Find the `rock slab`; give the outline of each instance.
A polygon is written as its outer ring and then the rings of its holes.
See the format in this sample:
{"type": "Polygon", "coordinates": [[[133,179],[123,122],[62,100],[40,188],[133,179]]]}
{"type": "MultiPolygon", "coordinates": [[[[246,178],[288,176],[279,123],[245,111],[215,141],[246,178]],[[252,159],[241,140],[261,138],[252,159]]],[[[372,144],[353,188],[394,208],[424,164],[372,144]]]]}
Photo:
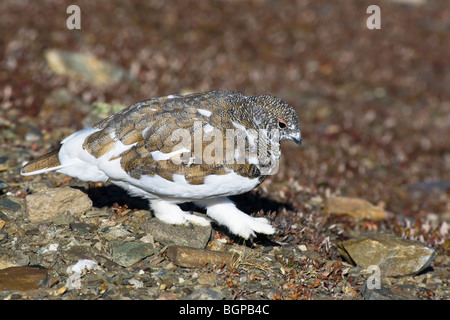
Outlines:
{"type": "Polygon", "coordinates": [[[206,265],[220,265],[223,263],[230,265],[233,261],[233,254],[229,252],[225,252],[208,250],[178,246],[170,246],[167,250],[167,257],[175,264],[182,267],[199,268],[203,267],[206,265]]]}
{"type": "Polygon", "coordinates": [[[397,287],[391,288],[384,285],[380,286],[380,288],[369,288],[365,282],[361,288],[361,292],[365,300],[418,300],[418,298],[403,292],[397,287]]]}
{"type": "Polygon", "coordinates": [[[29,257],[26,255],[22,253],[11,250],[0,248],[0,270],[3,269],[16,266],[23,266],[28,264],[29,262],[29,257]]]}
{"type": "Polygon", "coordinates": [[[60,213],[67,212],[78,217],[92,208],[92,202],[88,196],[80,190],[68,187],[62,188],[48,189],[44,191],[32,194],[26,196],[25,200],[26,210],[30,222],[35,223],[43,222],[51,219],[55,217],[60,213]]]}
{"type": "Polygon", "coordinates": [[[12,290],[21,291],[26,291],[41,288],[47,278],[49,270],[43,268],[39,268],[24,266],[16,266],[0,270],[0,291],[12,290]]]}
{"type": "Polygon", "coordinates": [[[112,251],[112,261],[124,267],[128,267],[155,253],[154,247],[150,244],[135,242],[127,242],[125,243],[118,243],[113,246],[112,251]]]}
{"type": "Polygon", "coordinates": [[[152,235],[155,241],[157,241],[166,245],[176,245],[197,248],[205,248],[211,236],[212,228],[210,225],[206,226],[193,225],[173,225],[165,223],[156,218],[152,218],[147,221],[145,227],[146,232],[152,235]]]}
{"type": "Polygon", "coordinates": [[[57,74],[77,79],[96,85],[111,85],[119,82],[123,80],[132,80],[133,78],[126,70],[112,63],[102,60],[101,60],[90,54],[72,52],[55,49],[48,49],[45,53],[45,59],[50,69],[57,74]]]}
{"type": "Polygon", "coordinates": [[[347,197],[331,197],[326,200],[324,210],[327,214],[340,215],[347,215],[357,220],[361,219],[382,220],[386,219],[387,215],[383,208],[379,206],[376,206],[367,201],[363,199],[347,197]]]}
{"type": "Polygon", "coordinates": [[[0,208],[1,210],[10,211],[19,211],[21,208],[20,204],[8,198],[0,198],[0,208]]]}
{"type": "Polygon", "coordinates": [[[351,239],[338,244],[339,251],[346,260],[365,269],[372,265],[376,265],[380,268],[381,276],[387,276],[392,277],[416,274],[430,266],[436,256],[436,252],[432,249],[427,247],[420,242],[399,238],[389,234],[376,234],[369,237],[363,237],[355,239],[351,239]]]}

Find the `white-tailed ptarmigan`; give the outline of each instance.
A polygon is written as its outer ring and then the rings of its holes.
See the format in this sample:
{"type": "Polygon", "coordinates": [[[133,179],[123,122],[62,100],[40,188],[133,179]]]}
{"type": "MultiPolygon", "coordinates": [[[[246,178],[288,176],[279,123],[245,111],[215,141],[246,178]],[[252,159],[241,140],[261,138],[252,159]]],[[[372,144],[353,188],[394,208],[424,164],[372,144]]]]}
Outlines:
{"type": "Polygon", "coordinates": [[[166,223],[175,224],[191,223],[205,225],[211,223],[207,219],[182,211],[177,203],[192,202],[206,209],[206,214],[231,232],[246,239],[258,233],[273,234],[275,229],[267,219],[252,217],[239,210],[227,196],[245,193],[258,186],[268,175],[276,173],[280,151],[279,144],[281,140],[291,140],[301,144],[298,116],[290,105],[271,95],[249,96],[229,91],[212,91],[204,93],[184,95],[173,95],[149,99],[130,106],[90,127],[74,133],[63,140],[59,148],[25,165],[21,171],[21,175],[32,175],[54,170],[85,181],[102,182],[109,181],[127,190],[129,194],[148,199],[155,216],[166,223]]]}

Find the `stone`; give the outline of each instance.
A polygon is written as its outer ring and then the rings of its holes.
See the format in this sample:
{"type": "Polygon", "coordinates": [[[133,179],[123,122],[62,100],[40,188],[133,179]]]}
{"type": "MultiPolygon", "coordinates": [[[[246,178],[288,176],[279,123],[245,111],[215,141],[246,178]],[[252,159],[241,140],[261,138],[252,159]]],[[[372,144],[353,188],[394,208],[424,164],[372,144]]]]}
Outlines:
{"type": "Polygon", "coordinates": [[[151,244],[144,243],[138,242],[128,242],[124,243],[116,243],[112,248],[112,261],[124,267],[129,267],[147,257],[153,255],[156,251],[151,244]]]}
{"type": "Polygon", "coordinates": [[[69,226],[72,231],[77,234],[81,234],[80,235],[89,233],[95,230],[96,228],[97,227],[93,224],[81,222],[76,222],[74,223],[70,223],[69,226]]]}
{"type": "Polygon", "coordinates": [[[67,212],[75,216],[80,216],[84,213],[92,208],[92,202],[88,196],[80,190],[68,187],[51,189],[40,192],[27,195],[25,199],[26,213],[31,223],[35,223],[44,222],[55,217],[60,213],[67,212]]]}
{"type": "Polygon", "coordinates": [[[86,212],[85,215],[88,218],[107,217],[109,216],[109,213],[107,211],[103,210],[90,210],[86,212]]]}
{"type": "Polygon", "coordinates": [[[133,278],[129,280],[128,279],[128,283],[134,287],[136,289],[143,288],[144,286],[144,285],[143,281],[141,281],[133,278]]]}
{"type": "Polygon", "coordinates": [[[157,300],[178,300],[180,295],[179,294],[167,291],[163,291],[158,297],[157,300]]]}
{"type": "Polygon", "coordinates": [[[18,211],[21,209],[21,205],[16,202],[5,197],[1,197],[3,198],[0,198],[0,209],[6,211],[18,211]]]}
{"type": "Polygon", "coordinates": [[[166,252],[168,258],[175,264],[182,267],[196,268],[200,268],[209,265],[215,265],[219,266],[223,263],[230,265],[233,261],[233,253],[200,249],[196,248],[185,247],[179,246],[169,246],[166,252]]]}
{"type": "MultiPolygon", "coordinates": [[[[51,181],[46,180],[42,181],[42,180],[35,181],[31,180],[32,181],[26,181],[26,184],[21,187],[28,189],[30,191],[27,193],[31,194],[35,193],[44,192],[53,187],[53,185],[51,182],[51,181]]],[[[27,179],[26,177],[23,178],[27,179]]]]}
{"type": "Polygon", "coordinates": [[[183,299],[188,300],[221,300],[225,299],[225,297],[223,293],[219,290],[210,288],[200,288],[189,295],[184,297],[183,298],[183,299]]]}
{"type": "Polygon", "coordinates": [[[225,251],[227,247],[226,242],[228,241],[225,239],[215,239],[213,240],[208,242],[206,249],[216,251],[225,251]]]}
{"type": "Polygon", "coordinates": [[[366,281],[362,286],[360,291],[363,296],[365,300],[419,300],[418,298],[413,296],[409,294],[405,294],[405,293],[399,290],[394,290],[384,285],[381,285],[380,288],[369,288],[366,281]]]}
{"type": "Polygon", "coordinates": [[[1,156],[0,159],[0,172],[8,170],[9,166],[8,163],[9,157],[3,156],[1,156]]]}
{"type": "Polygon", "coordinates": [[[46,280],[48,276],[49,271],[48,269],[25,266],[15,266],[0,270],[0,291],[12,290],[19,291],[26,291],[30,290],[37,289],[45,285],[46,280]]]}
{"type": "Polygon", "coordinates": [[[95,256],[93,247],[87,246],[75,245],[62,252],[64,260],[67,261],[89,260],[92,260],[92,257],[95,256]]]}
{"type": "Polygon", "coordinates": [[[436,181],[432,181],[428,182],[424,181],[414,183],[407,186],[407,190],[410,192],[414,193],[418,193],[426,195],[434,195],[445,194],[450,191],[450,181],[446,180],[440,180],[436,181]]]}
{"type": "Polygon", "coordinates": [[[157,282],[161,288],[162,285],[165,289],[170,289],[173,285],[179,282],[179,277],[175,272],[167,270],[161,270],[154,275],[160,279],[157,282]]]}
{"type": "Polygon", "coordinates": [[[125,69],[108,62],[101,60],[90,54],[78,53],[71,52],[55,49],[50,49],[45,52],[45,59],[50,69],[57,74],[87,82],[91,84],[100,86],[116,84],[123,80],[132,80],[133,78],[125,69]]]}
{"type": "Polygon", "coordinates": [[[67,212],[63,212],[59,214],[50,218],[47,222],[50,222],[56,225],[61,225],[59,226],[66,225],[70,225],[70,224],[75,222],[76,220],[74,216],[67,212]]]}
{"type": "Polygon", "coordinates": [[[363,199],[347,197],[331,197],[325,200],[324,209],[325,213],[329,214],[338,215],[347,215],[357,220],[361,219],[382,220],[387,219],[387,214],[382,207],[373,205],[369,202],[363,199]]]}
{"type": "Polygon", "coordinates": [[[210,225],[206,226],[192,225],[173,225],[165,223],[156,218],[152,218],[147,221],[144,226],[145,231],[153,236],[154,240],[165,245],[176,245],[203,249],[207,245],[212,233],[212,228],[210,225]]]}
{"type": "Polygon", "coordinates": [[[122,228],[118,227],[112,227],[107,229],[103,235],[102,233],[102,238],[103,238],[109,241],[119,240],[123,240],[127,238],[127,237],[131,237],[133,234],[130,232],[122,228]]]}
{"type": "Polygon", "coordinates": [[[7,224],[11,223],[11,219],[5,214],[1,211],[0,212],[0,220],[4,222],[4,223],[3,227],[4,226],[7,224]]]}
{"type": "Polygon", "coordinates": [[[409,275],[413,275],[418,273],[430,266],[436,256],[436,252],[432,249],[427,247],[420,242],[399,238],[389,234],[374,234],[374,235],[352,239],[338,243],[338,249],[342,256],[348,261],[365,269],[373,265],[377,265],[380,269],[381,277],[385,276],[390,277],[409,275]]]}
{"type": "Polygon", "coordinates": [[[197,278],[197,282],[202,285],[205,285],[213,287],[217,285],[217,276],[213,273],[204,273],[197,278]]]}
{"type": "Polygon", "coordinates": [[[2,190],[8,188],[9,186],[5,181],[1,180],[0,181],[0,190],[2,190]]]}
{"type": "Polygon", "coordinates": [[[15,266],[23,266],[28,264],[29,262],[29,257],[19,252],[13,251],[6,249],[0,248],[0,270],[15,266]]]}

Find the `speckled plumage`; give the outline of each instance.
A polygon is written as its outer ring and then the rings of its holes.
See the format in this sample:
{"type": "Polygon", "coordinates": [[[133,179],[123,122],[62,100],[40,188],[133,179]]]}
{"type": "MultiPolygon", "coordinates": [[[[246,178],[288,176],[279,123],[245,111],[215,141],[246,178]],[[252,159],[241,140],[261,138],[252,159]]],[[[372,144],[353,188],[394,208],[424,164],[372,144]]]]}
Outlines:
{"type": "Polygon", "coordinates": [[[249,96],[229,91],[212,91],[206,93],[192,94],[183,96],[175,95],[149,99],[130,106],[90,127],[75,133],[63,140],[59,149],[29,163],[22,168],[22,175],[29,175],[54,170],[87,181],[110,181],[126,189],[130,194],[147,198],[157,217],[169,223],[182,223],[189,222],[207,224],[206,220],[181,211],[176,203],[194,201],[207,209],[207,215],[229,228],[231,232],[247,238],[257,232],[269,234],[275,231],[266,219],[250,217],[241,212],[225,197],[246,192],[259,185],[277,164],[280,152],[273,148],[262,149],[269,162],[263,165],[261,150],[255,147],[256,142],[265,140],[268,146],[277,146],[281,140],[301,141],[298,118],[293,108],[279,99],[269,95],[249,96]],[[176,136],[175,131],[185,134],[176,136]],[[228,136],[229,132],[237,134],[228,136]]]}

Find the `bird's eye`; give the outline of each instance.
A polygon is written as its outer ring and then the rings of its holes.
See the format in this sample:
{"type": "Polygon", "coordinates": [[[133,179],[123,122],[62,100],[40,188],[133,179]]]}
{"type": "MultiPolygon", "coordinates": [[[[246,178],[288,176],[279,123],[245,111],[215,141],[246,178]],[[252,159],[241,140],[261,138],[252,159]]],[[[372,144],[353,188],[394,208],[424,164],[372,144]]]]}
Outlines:
{"type": "Polygon", "coordinates": [[[288,125],[287,124],[286,120],[282,119],[283,118],[278,118],[278,127],[281,129],[287,128],[288,125]]]}

